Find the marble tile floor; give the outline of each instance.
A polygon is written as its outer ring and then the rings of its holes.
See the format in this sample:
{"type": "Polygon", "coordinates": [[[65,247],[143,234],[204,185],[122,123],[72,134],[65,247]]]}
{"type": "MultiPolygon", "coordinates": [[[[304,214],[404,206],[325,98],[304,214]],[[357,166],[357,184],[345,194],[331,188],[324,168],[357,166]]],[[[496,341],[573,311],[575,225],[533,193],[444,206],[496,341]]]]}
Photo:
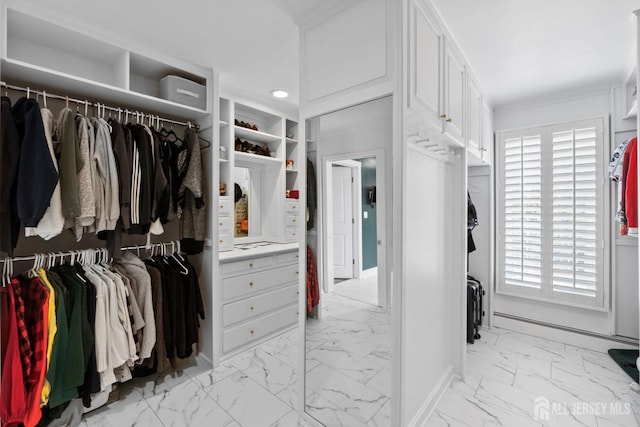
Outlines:
{"type": "MultiPolygon", "coordinates": [[[[640,395],[630,389],[631,379],[605,354],[496,328],[489,330],[483,328],[481,339],[467,349],[467,377],[463,380],[455,380],[438,403],[425,427],[498,426],[578,426],[601,427],[638,426],[640,418],[640,395]]],[[[297,334],[295,330],[272,339],[253,350],[227,361],[213,370],[202,366],[189,365],[174,373],[147,379],[137,379],[122,386],[120,400],[86,415],[82,426],[173,426],[292,427],[300,425],[296,411],[298,401],[297,334]]],[[[328,295],[322,321],[311,320],[308,325],[307,394],[307,412],[327,426],[367,427],[390,426],[390,379],[389,318],[379,309],[339,295],[328,295]]]]}
{"type": "MultiPolygon", "coordinates": [[[[391,366],[390,314],[376,306],[361,301],[343,293],[335,292],[331,294],[323,294],[322,319],[308,319],[306,343],[307,366],[306,389],[307,412],[326,426],[390,426],[391,366]]],[[[375,287],[375,279],[366,286],[375,287]]],[[[336,285],[336,290],[344,284],[336,285]]],[[[350,286],[347,281],[344,286],[350,286]]]]}
{"type": "Polygon", "coordinates": [[[377,275],[372,275],[362,279],[356,279],[342,280],[335,283],[332,294],[341,296],[372,305],[377,305],[378,301],[377,292],[378,292],[377,285],[377,275]]]}
{"type": "Polygon", "coordinates": [[[640,419],[640,396],[629,387],[632,381],[607,354],[496,328],[489,330],[485,328],[481,332],[482,338],[472,345],[467,345],[467,377],[463,380],[455,380],[441,399],[425,427],[502,426],[555,426],[564,427],[579,426],[596,427],[637,426],[640,419]]]}
{"type": "MultiPolygon", "coordinates": [[[[133,380],[120,386],[120,400],[85,415],[82,427],[105,426],[168,426],[293,427],[299,425],[297,411],[299,374],[297,368],[298,360],[297,329],[276,337],[250,351],[230,359],[214,369],[193,364],[182,367],[176,372],[133,380]]],[[[309,413],[328,426],[388,426],[390,413],[390,317],[377,307],[337,295],[326,295],[322,321],[310,321],[308,330],[309,354],[306,368],[309,373],[308,379],[309,413]]]]}

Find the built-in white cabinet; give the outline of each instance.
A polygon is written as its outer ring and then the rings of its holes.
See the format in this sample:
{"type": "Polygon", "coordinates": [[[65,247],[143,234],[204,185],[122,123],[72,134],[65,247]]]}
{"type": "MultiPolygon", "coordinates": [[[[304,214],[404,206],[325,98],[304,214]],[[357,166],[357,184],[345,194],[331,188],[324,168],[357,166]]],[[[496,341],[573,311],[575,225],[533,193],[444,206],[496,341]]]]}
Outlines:
{"type": "Polygon", "coordinates": [[[278,244],[250,249],[235,249],[220,255],[220,284],[218,297],[214,303],[215,318],[218,322],[214,339],[216,343],[216,360],[223,360],[275,335],[290,329],[296,325],[298,320],[298,302],[299,256],[297,244],[278,244]]]}
{"type": "Polygon", "coordinates": [[[444,62],[444,72],[445,78],[443,83],[444,97],[441,116],[443,120],[443,133],[463,147],[464,144],[465,120],[465,90],[466,86],[465,69],[466,67],[461,55],[457,51],[454,45],[445,37],[444,62]]]}
{"type": "Polygon", "coordinates": [[[484,113],[483,108],[483,99],[481,91],[477,82],[470,72],[467,76],[467,91],[468,106],[467,131],[467,148],[470,153],[480,159],[482,156],[482,151],[484,139],[483,128],[484,113]]]}
{"type": "Polygon", "coordinates": [[[482,132],[482,143],[480,148],[482,154],[481,159],[484,164],[489,165],[493,164],[494,150],[494,138],[493,115],[493,111],[489,105],[483,102],[482,109],[482,120],[481,124],[482,132]]]}
{"type": "Polygon", "coordinates": [[[218,234],[219,251],[231,251],[235,244],[241,244],[265,241],[272,242],[293,242],[299,239],[298,219],[294,218],[290,205],[297,205],[300,188],[300,169],[303,156],[298,146],[297,122],[275,111],[251,103],[220,98],[219,198],[220,214],[218,234]],[[236,200],[236,191],[239,191],[239,200],[236,200]]]}
{"type": "Polygon", "coordinates": [[[409,64],[409,86],[408,107],[424,121],[432,126],[432,134],[436,137],[446,137],[460,146],[464,146],[465,119],[466,65],[453,42],[447,38],[437,20],[426,5],[420,0],[413,0],[410,7],[409,64]]]}

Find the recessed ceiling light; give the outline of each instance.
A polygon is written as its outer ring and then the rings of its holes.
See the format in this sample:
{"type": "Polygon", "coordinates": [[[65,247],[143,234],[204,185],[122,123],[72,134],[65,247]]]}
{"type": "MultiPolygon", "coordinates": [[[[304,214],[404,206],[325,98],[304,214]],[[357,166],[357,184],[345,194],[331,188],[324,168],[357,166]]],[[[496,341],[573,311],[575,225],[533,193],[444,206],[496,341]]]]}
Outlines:
{"type": "Polygon", "coordinates": [[[290,95],[286,91],[278,89],[279,90],[274,90],[270,93],[276,98],[286,98],[290,95]]]}

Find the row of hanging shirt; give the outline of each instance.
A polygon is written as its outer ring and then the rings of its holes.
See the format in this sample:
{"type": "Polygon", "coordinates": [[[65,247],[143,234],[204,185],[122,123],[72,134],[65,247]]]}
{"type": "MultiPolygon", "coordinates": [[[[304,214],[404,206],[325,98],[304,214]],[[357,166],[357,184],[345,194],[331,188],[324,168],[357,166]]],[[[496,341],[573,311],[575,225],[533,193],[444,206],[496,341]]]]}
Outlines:
{"type": "Polygon", "coordinates": [[[196,129],[186,127],[183,139],[179,138],[174,131],[141,123],[122,123],[114,119],[106,120],[103,113],[91,118],[65,106],[56,119],[48,108],[40,108],[37,99],[22,97],[13,106],[10,98],[3,96],[1,102],[0,165],[2,169],[0,186],[3,190],[0,202],[0,251],[12,255],[22,228],[26,236],[40,236],[47,241],[70,228],[79,242],[84,232],[94,232],[107,241],[111,251],[117,251],[121,244],[121,233],[140,234],[163,234],[163,225],[176,217],[180,217],[180,235],[185,253],[200,253],[204,242],[205,220],[203,177],[199,138],[196,129]]]}
{"type": "Polygon", "coordinates": [[[29,274],[18,276],[4,275],[2,290],[2,367],[0,409],[2,425],[43,426],[60,416],[73,398],[78,408],[80,400],[88,409],[92,404],[92,397],[103,396],[103,403],[115,383],[127,381],[134,376],[145,376],[166,370],[178,360],[190,357],[198,341],[199,317],[204,320],[204,312],[197,274],[188,259],[176,252],[170,256],[158,255],[143,260],[127,251],[122,257],[109,264],[106,255],[60,265],[45,265],[37,260],[29,274]]]}
{"type": "Polygon", "coordinates": [[[637,142],[637,137],[633,137],[618,145],[611,157],[609,167],[609,175],[611,180],[618,183],[618,191],[619,209],[616,215],[616,220],[620,222],[620,235],[638,235],[638,200],[637,193],[638,189],[637,142]]]}

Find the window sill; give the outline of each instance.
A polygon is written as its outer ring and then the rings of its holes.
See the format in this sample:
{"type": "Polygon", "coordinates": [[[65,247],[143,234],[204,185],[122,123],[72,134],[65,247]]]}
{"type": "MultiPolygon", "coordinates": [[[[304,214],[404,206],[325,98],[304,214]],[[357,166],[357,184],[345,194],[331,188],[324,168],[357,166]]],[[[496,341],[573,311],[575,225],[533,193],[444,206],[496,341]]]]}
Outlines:
{"type": "Polygon", "coordinates": [[[501,295],[528,300],[531,300],[546,303],[576,308],[593,311],[602,312],[608,313],[610,310],[603,306],[583,304],[578,303],[560,299],[553,299],[537,296],[528,295],[524,295],[519,293],[496,289],[496,295],[501,295]]]}

